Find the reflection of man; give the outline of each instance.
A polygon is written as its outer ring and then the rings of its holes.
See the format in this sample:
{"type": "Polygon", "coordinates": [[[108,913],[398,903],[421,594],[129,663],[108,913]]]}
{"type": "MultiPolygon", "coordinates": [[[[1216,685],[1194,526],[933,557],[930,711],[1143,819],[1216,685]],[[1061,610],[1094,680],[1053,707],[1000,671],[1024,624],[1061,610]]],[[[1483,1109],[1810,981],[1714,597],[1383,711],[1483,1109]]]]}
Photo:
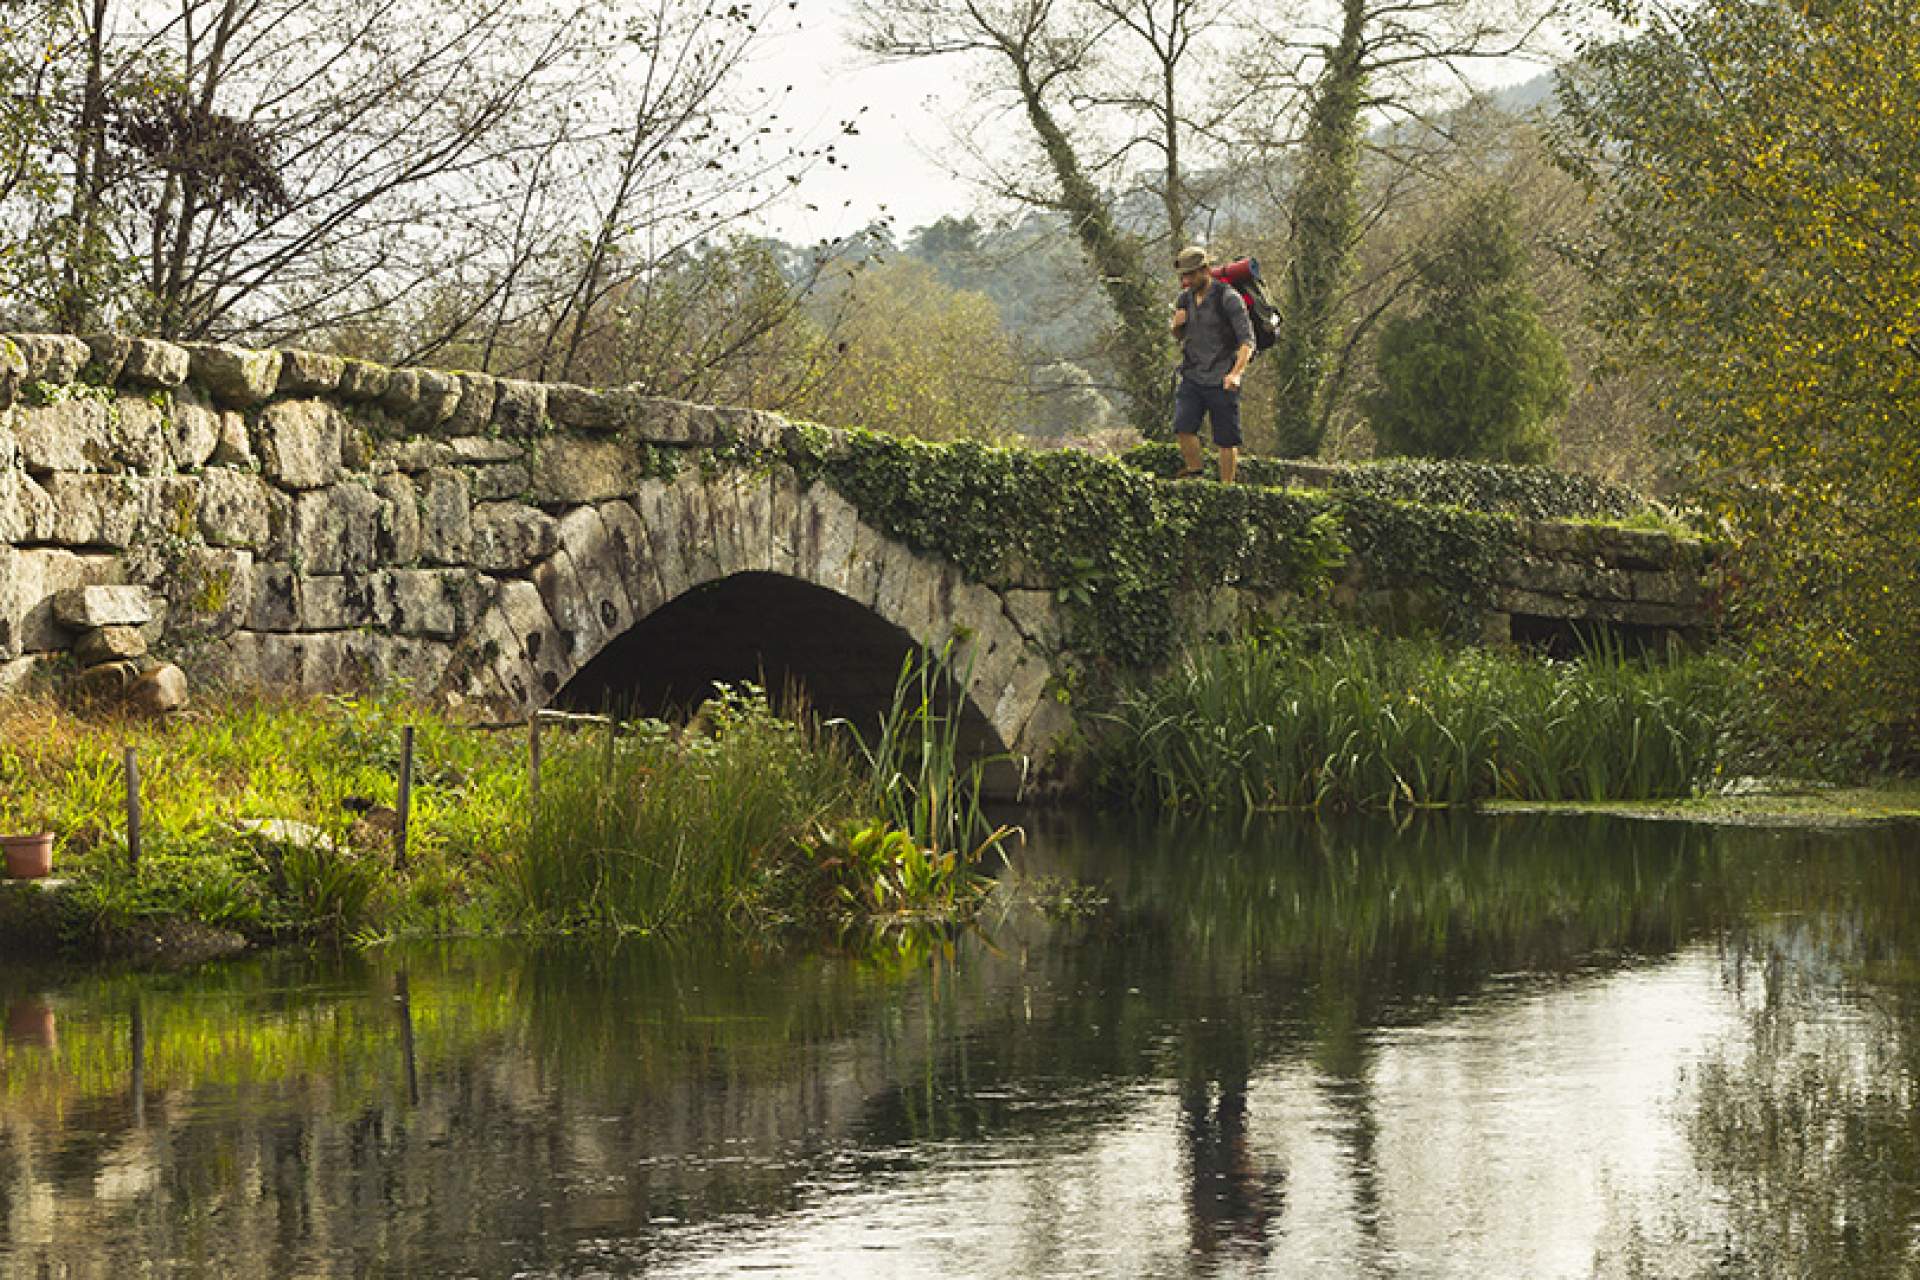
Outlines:
{"type": "Polygon", "coordinates": [[[1181,250],[1174,262],[1183,291],[1176,302],[1171,324],[1172,333],[1183,345],[1173,424],[1183,459],[1182,478],[1200,475],[1202,467],[1198,432],[1202,418],[1210,419],[1213,441],[1219,449],[1219,480],[1232,484],[1237,467],[1237,452],[1242,440],[1240,425],[1240,389],[1242,377],[1256,347],[1246,304],[1237,290],[1214,281],[1205,250],[1195,246],[1181,250]]]}
{"type": "Polygon", "coordinates": [[[1285,1171],[1265,1171],[1249,1140],[1245,1045],[1228,1047],[1218,1065],[1217,1099],[1207,1072],[1189,1069],[1182,1083],[1182,1136],[1191,1168],[1188,1188],[1191,1247],[1196,1254],[1213,1256],[1238,1245],[1263,1257],[1269,1249],[1268,1226],[1280,1210],[1285,1171]]]}

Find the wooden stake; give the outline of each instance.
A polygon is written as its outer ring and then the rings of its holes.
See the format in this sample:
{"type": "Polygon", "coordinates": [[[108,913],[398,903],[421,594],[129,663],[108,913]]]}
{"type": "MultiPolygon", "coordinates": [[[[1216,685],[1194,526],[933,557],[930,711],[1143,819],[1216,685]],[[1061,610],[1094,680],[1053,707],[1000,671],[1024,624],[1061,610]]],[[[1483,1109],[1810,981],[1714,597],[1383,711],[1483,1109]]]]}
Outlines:
{"type": "Polygon", "coordinates": [[[536,818],[540,799],[542,747],[541,736],[541,713],[536,711],[531,718],[529,725],[530,768],[529,773],[529,814],[536,818]]]}
{"type": "Polygon", "coordinates": [[[396,868],[405,871],[408,860],[408,843],[415,734],[415,726],[408,725],[402,728],[402,749],[397,803],[396,868]]]}
{"type": "Polygon", "coordinates": [[[140,781],[136,747],[128,745],[124,752],[124,768],[126,792],[126,824],[129,867],[137,867],[140,861],[142,840],[141,829],[140,781]]]}

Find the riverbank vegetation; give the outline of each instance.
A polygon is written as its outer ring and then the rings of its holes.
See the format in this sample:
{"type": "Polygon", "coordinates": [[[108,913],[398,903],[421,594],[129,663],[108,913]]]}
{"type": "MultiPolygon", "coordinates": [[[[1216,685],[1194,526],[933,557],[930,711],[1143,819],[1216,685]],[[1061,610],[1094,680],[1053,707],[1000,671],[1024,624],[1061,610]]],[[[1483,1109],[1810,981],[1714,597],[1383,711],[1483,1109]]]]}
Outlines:
{"type": "Polygon", "coordinates": [[[593,930],[667,932],[724,924],[764,931],[819,928],[873,915],[949,921],[972,912],[989,882],[982,865],[1013,833],[984,823],[976,768],[959,760],[940,703],[945,673],[937,658],[907,665],[891,717],[860,736],[853,726],[823,725],[802,707],[780,716],[759,689],[721,689],[687,725],[599,718],[587,729],[547,731],[536,794],[526,735],[483,728],[403,698],[240,699],[211,703],[163,725],[71,714],[53,703],[10,700],[0,712],[0,802],[6,830],[49,829],[57,835],[57,893],[15,889],[4,895],[10,946],[57,943],[75,951],[165,950],[317,938],[340,941],[389,935],[593,930]],[[137,751],[142,802],[140,859],[129,860],[123,750],[137,751]],[[416,745],[403,859],[396,809],[403,725],[414,728],[416,745]]]}
{"type": "Polygon", "coordinates": [[[1459,807],[1490,798],[1597,801],[1689,796],[1723,775],[1753,711],[1755,691],[1749,673],[1723,657],[1637,658],[1606,645],[1568,662],[1517,652],[1449,649],[1429,640],[1393,640],[1343,633],[1322,639],[1306,635],[1272,636],[1193,652],[1168,674],[1123,693],[1095,755],[1102,786],[1143,806],[1190,811],[1345,810],[1459,807]]]}

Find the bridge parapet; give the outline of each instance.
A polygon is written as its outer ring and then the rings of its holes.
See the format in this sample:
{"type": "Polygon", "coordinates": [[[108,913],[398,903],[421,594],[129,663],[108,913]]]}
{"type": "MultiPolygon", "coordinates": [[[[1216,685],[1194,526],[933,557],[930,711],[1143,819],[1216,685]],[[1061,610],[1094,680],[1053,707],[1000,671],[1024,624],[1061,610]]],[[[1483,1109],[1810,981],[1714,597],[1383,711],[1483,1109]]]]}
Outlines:
{"type": "MultiPolygon", "coordinates": [[[[553,698],[622,636],[670,606],[729,582],[797,582],[874,617],[892,635],[931,645],[956,637],[972,651],[974,699],[992,745],[1035,750],[1066,727],[1059,694],[1087,673],[1151,667],[1192,635],[1341,609],[1388,624],[1420,618],[1495,639],[1544,623],[1696,630],[1708,621],[1704,547],[1650,531],[1507,518],[1355,495],[1163,482],[1088,455],[937,446],[796,424],[768,412],[692,405],[638,394],[422,369],[393,369],[329,355],[111,337],[24,335],[0,340],[0,685],[8,688],[72,644],[49,604],[63,587],[136,582],[160,598],[151,638],[203,677],[310,690],[393,681],[462,695],[523,715],[553,698]]],[[[778,596],[819,628],[845,624],[790,594],[778,596]]]]}

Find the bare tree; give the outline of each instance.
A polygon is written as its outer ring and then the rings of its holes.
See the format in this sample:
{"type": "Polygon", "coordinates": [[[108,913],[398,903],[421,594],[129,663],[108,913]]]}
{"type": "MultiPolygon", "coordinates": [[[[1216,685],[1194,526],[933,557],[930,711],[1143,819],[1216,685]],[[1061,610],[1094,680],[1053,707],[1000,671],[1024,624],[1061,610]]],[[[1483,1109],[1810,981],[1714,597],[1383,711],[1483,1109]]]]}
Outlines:
{"type": "MultiPolygon", "coordinates": [[[[863,49],[894,60],[952,54],[982,55],[998,69],[997,81],[1010,91],[1042,155],[1048,179],[1044,188],[1025,191],[1025,202],[1061,213],[1077,238],[1117,318],[1111,346],[1131,418],[1144,428],[1164,420],[1170,399],[1168,338],[1164,309],[1147,273],[1143,237],[1123,226],[1112,200],[1083,159],[1084,142],[1075,137],[1061,113],[1072,108],[1077,86],[1102,42],[1121,25],[1113,12],[1072,7],[1072,0],[863,0],[855,9],[863,49]]],[[[1178,165],[1177,146],[1167,160],[1178,165]]]]}

